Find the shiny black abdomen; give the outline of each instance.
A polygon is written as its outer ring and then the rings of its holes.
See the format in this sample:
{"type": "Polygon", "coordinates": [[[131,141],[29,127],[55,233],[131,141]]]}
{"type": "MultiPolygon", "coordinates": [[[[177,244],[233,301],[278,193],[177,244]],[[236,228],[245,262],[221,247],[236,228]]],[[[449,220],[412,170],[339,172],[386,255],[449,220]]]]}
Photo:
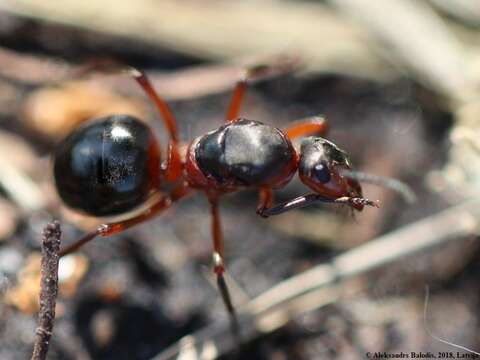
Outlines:
{"type": "Polygon", "coordinates": [[[279,129],[256,121],[242,119],[223,126],[216,130],[209,133],[198,140],[195,150],[195,159],[199,167],[206,177],[212,177],[220,184],[233,184],[241,186],[258,186],[269,184],[283,172],[289,172],[295,153],[290,141],[279,129]]]}
{"type": "Polygon", "coordinates": [[[159,162],[159,152],[157,142],[149,128],[139,120],[133,117],[125,115],[115,115],[91,121],[78,128],[57,146],[54,156],[54,174],[57,190],[63,201],[69,206],[73,208],[95,216],[108,216],[126,212],[142,204],[158,184],[159,162]]]}

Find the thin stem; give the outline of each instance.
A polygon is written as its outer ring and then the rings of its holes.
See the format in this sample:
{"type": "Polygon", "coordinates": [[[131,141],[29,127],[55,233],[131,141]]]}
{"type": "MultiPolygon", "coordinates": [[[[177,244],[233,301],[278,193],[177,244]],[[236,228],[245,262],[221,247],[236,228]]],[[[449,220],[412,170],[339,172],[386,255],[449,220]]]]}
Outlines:
{"type": "Polygon", "coordinates": [[[36,335],[33,353],[31,360],[42,360],[46,359],[54,324],[56,299],[58,291],[58,274],[59,256],[61,232],[59,221],[53,221],[46,226],[43,232],[42,245],[41,276],[40,305],[40,309],[38,319],[38,326],[36,330],[36,335]]]}

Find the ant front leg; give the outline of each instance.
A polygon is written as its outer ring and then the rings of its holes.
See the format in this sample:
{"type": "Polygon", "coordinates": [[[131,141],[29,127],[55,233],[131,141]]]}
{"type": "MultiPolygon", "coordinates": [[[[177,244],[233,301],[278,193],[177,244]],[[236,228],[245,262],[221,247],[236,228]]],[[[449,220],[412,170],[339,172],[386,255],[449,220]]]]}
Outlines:
{"type": "Polygon", "coordinates": [[[263,217],[267,217],[269,216],[265,215],[268,210],[268,209],[272,207],[273,201],[274,196],[273,189],[269,187],[262,187],[259,191],[259,202],[256,211],[257,214],[263,217]]]}
{"type": "Polygon", "coordinates": [[[224,257],[224,241],[221,227],[221,223],[219,209],[218,196],[209,194],[208,198],[210,205],[212,220],[213,247],[214,249],[213,254],[214,272],[217,278],[217,285],[223,301],[229,315],[230,319],[232,333],[236,339],[236,341],[239,341],[240,337],[239,327],[235,309],[232,303],[230,293],[224,277],[225,268],[224,257]]]}
{"type": "MultiPolygon", "coordinates": [[[[290,140],[302,137],[317,135],[324,135],[328,129],[328,123],[322,116],[313,116],[302,119],[296,121],[284,130],[284,132],[290,140]]],[[[278,209],[283,206],[284,210],[282,212],[289,211],[284,209],[289,209],[288,202],[281,205],[276,206],[272,208],[273,202],[273,197],[274,197],[272,188],[266,187],[260,188],[259,197],[259,203],[256,210],[257,214],[265,218],[273,214],[272,209],[278,209]]]]}
{"type": "Polygon", "coordinates": [[[379,206],[377,201],[373,201],[365,198],[357,197],[349,197],[347,196],[335,198],[335,199],[326,197],[320,194],[315,194],[312,193],[303,195],[293,199],[264,210],[261,215],[266,218],[270,216],[278,215],[292,210],[308,206],[319,202],[348,205],[353,208],[360,207],[369,206],[378,208],[379,206]]]}
{"type": "Polygon", "coordinates": [[[76,251],[85,244],[89,242],[98,236],[102,236],[105,237],[120,233],[134,226],[147,221],[156,216],[164,210],[168,209],[172,204],[190,193],[190,190],[187,186],[183,185],[175,189],[168,195],[163,196],[155,202],[142,213],[132,218],[117,222],[102,224],[92,231],[86,234],[78,240],[60,251],[59,256],[61,257],[76,251]]]}

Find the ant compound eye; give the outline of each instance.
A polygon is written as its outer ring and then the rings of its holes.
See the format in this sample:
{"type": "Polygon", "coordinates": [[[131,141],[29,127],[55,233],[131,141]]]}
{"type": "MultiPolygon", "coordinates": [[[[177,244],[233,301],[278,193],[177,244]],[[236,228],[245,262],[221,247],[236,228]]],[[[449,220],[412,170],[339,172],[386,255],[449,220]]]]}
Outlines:
{"type": "Polygon", "coordinates": [[[315,165],[311,173],[312,177],[319,182],[324,184],[329,182],[331,178],[330,172],[328,168],[325,164],[321,163],[316,165],[315,165]]]}

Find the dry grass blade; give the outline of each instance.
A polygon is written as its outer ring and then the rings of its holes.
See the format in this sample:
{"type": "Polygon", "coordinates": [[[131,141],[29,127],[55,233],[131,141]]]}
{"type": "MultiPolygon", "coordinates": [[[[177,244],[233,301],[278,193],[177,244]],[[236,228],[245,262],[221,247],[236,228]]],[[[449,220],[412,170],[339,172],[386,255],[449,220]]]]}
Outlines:
{"type": "Polygon", "coordinates": [[[474,26],[480,26],[480,8],[477,3],[470,0],[458,0],[454,1],[446,0],[430,0],[430,2],[448,14],[456,17],[474,26]]]}
{"type": "Polygon", "coordinates": [[[435,90],[453,99],[465,100],[472,96],[474,85],[470,83],[471,77],[468,71],[466,50],[453,35],[435,12],[426,3],[412,0],[391,0],[376,2],[371,2],[359,0],[331,0],[329,1],[360,23],[388,47],[383,54],[387,57],[397,55],[390,60],[407,66],[419,80],[435,90]]]}
{"type": "Polygon", "coordinates": [[[198,57],[222,60],[233,60],[244,59],[252,55],[268,55],[288,52],[296,54],[306,60],[310,69],[371,77],[375,79],[389,77],[392,69],[373,56],[369,48],[373,45],[358,41],[362,37],[368,43],[368,36],[359,28],[341,19],[329,7],[311,2],[277,1],[257,2],[253,8],[251,4],[239,1],[215,2],[180,2],[175,0],[122,2],[107,0],[100,2],[81,2],[73,0],[58,1],[50,0],[41,1],[25,0],[17,1],[5,0],[0,3],[0,9],[18,15],[72,26],[137,40],[155,47],[164,47],[198,57]]]}
{"type": "MultiPolygon", "coordinates": [[[[148,71],[148,75],[156,89],[166,100],[185,100],[220,93],[232,88],[242,72],[244,66],[249,64],[250,60],[244,64],[204,64],[183,68],[179,70],[166,72],[155,70],[148,71]]],[[[72,81],[72,67],[60,62],[40,56],[30,56],[4,48],[0,47],[0,76],[17,83],[36,86],[41,85],[65,84],[72,81]]],[[[113,91],[119,91],[123,94],[132,95],[142,94],[137,86],[128,77],[116,76],[99,76],[85,77],[79,84],[90,85],[113,91]]],[[[256,60],[266,62],[275,66],[284,66],[290,59],[283,56],[257,58],[256,60]]],[[[273,77],[281,74],[281,70],[269,75],[273,77]]],[[[19,89],[17,95],[20,99],[22,95],[19,89]]]]}

